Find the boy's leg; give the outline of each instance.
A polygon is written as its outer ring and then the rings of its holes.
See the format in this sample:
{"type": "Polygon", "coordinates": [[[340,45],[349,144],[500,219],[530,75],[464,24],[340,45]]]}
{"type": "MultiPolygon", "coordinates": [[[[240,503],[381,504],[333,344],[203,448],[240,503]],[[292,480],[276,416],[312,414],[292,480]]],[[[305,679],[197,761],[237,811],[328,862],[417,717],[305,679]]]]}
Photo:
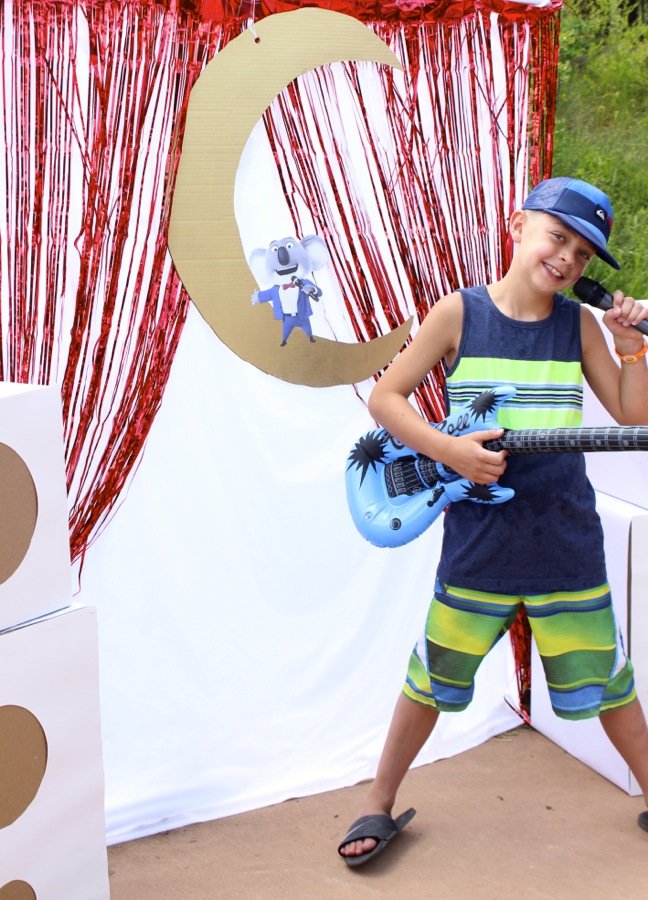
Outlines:
{"type": "Polygon", "coordinates": [[[601,713],[600,721],[608,737],[629,767],[643,792],[645,802],[648,807],[648,728],[642,708],[637,699],[628,705],[601,713]]]}
{"type": "Polygon", "coordinates": [[[545,670],[554,712],[566,718],[576,719],[587,717],[579,714],[588,709],[590,715],[598,713],[603,729],[638,781],[648,807],[648,726],[635,692],[632,665],[626,658],[614,618],[608,583],[588,590],[541,595],[526,598],[527,612],[545,670]],[[587,683],[580,671],[581,680],[573,687],[576,676],[570,661],[577,651],[586,661],[590,679],[587,683]],[[604,683],[608,682],[600,699],[591,689],[604,683]],[[611,704],[629,700],[619,707],[611,704]],[[567,645],[572,653],[564,652],[567,645]]]}
{"type": "MultiPolygon", "coordinates": [[[[407,771],[435,726],[440,708],[450,711],[464,709],[472,699],[475,673],[482,659],[497,640],[507,629],[515,616],[519,603],[519,597],[507,597],[481,592],[448,587],[437,583],[434,597],[429,610],[424,634],[410,657],[407,682],[396,706],[376,774],[362,810],[362,815],[391,813],[397,791],[407,771]],[[420,696],[421,700],[409,699],[420,696]]],[[[345,857],[369,852],[376,844],[374,839],[348,843],[340,851],[345,857]]]]}
{"type": "MultiPolygon", "coordinates": [[[[398,789],[411,764],[433,730],[439,714],[436,709],[416,702],[401,694],[397,702],[375,777],[361,811],[360,815],[391,813],[398,789]]],[[[354,856],[369,852],[377,844],[373,838],[349,843],[340,850],[343,856],[354,856]]]]}

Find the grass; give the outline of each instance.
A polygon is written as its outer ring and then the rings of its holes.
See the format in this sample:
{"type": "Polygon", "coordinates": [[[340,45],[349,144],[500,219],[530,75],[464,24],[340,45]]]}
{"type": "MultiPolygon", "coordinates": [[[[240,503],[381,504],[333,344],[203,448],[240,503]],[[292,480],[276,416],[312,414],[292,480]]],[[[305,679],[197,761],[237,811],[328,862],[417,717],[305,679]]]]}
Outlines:
{"type": "Polygon", "coordinates": [[[579,5],[564,7],[561,19],[559,86],[552,174],[583,178],[602,188],[612,199],[615,216],[609,248],[622,265],[622,273],[617,273],[599,260],[594,260],[587,269],[588,276],[601,280],[611,289],[619,287],[636,298],[648,298],[648,25],[643,22],[628,23],[627,6],[617,0],[580,0],[579,5]]]}

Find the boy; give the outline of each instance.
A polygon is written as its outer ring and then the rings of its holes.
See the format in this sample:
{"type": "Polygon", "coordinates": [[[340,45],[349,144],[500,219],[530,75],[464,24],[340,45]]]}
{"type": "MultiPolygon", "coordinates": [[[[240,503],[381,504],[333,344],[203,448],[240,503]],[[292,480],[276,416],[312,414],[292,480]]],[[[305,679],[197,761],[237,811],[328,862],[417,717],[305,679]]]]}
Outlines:
{"type": "MultiPolygon", "coordinates": [[[[605,568],[602,531],[582,453],[506,456],[506,451],[490,452],[482,444],[501,435],[502,428],[452,437],[429,426],[407,399],[437,361],[444,360],[449,407],[500,383],[518,387],[514,405],[507,401],[497,418],[502,426],[519,428],[572,426],[580,423],[583,375],[600,401],[619,424],[648,424],[648,373],[643,335],[633,326],[648,318],[648,308],[617,291],[603,321],[613,335],[618,362],[612,359],[602,332],[591,311],[559,293],[576,283],[594,253],[618,270],[619,266],[606,248],[613,217],[609,197],[589,183],[569,178],[553,178],[539,184],[509,222],[515,253],[507,275],[495,283],[448,294],[432,307],[410,346],[391,364],[372,391],[368,407],[375,419],[405,445],[448,466],[478,485],[496,482],[516,488],[515,499],[497,506],[467,502],[453,503],[444,516],[444,536],[436,583],[424,634],[410,657],[406,684],[397,703],[377,771],[359,819],[352,826],[338,849],[348,865],[360,865],[376,855],[415,813],[411,809],[395,820],[390,815],[400,783],[442,712],[465,709],[472,696],[474,674],[482,658],[512,622],[520,603],[524,603],[546,672],[554,711],[563,718],[577,719],[600,715],[603,728],[638,780],[648,806],[648,728],[635,693],[631,662],[626,658],[614,620],[605,568]]],[[[648,831],[648,811],[641,814],[638,823],[648,831]]]]}

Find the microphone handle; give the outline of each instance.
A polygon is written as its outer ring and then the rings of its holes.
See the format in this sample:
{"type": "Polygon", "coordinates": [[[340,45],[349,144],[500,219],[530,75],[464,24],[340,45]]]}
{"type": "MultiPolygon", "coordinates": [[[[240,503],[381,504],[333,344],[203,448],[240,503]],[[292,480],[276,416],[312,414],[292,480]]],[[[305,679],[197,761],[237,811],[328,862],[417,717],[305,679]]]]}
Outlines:
{"type": "MultiPolygon", "coordinates": [[[[583,301],[593,306],[603,310],[607,310],[613,307],[613,299],[611,294],[599,283],[586,277],[582,277],[574,285],[573,289],[575,294],[583,301]]],[[[648,335],[648,320],[644,320],[635,326],[631,326],[645,335],[648,335]]]]}

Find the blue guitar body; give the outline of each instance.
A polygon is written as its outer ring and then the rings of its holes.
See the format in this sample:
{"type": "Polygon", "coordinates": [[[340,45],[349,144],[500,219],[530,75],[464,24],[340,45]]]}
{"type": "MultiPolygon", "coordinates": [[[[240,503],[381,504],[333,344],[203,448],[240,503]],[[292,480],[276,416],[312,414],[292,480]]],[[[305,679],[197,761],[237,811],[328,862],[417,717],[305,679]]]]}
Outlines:
{"type": "MultiPolygon", "coordinates": [[[[349,454],[345,478],[348,504],[354,522],[361,535],[377,547],[398,547],[410,542],[427,529],[449,503],[464,500],[481,503],[502,503],[514,497],[514,490],[497,484],[477,485],[442,464],[421,455],[400,443],[385,428],[369,432],[359,439],[349,454]]],[[[517,393],[513,386],[501,386],[480,394],[441,422],[430,426],[455,436],[499,427],[497,421],[497,412],[502,403],[517,393]]]]}

